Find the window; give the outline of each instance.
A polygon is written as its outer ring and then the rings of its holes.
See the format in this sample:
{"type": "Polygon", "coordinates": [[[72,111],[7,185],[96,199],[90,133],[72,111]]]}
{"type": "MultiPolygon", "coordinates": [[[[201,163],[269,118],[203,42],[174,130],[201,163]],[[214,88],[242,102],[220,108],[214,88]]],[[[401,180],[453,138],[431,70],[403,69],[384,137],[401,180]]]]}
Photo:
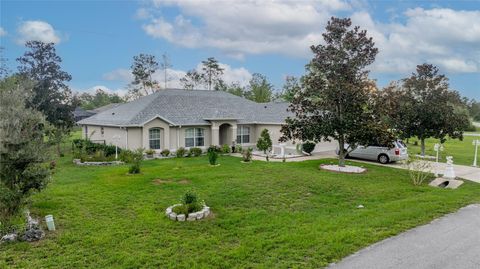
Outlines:
{"type": "Polygon", "coordinates": [[[85,139],[88,139],[88,126],[85,125],[85,139]]]}
{"type": "Polygon", "coordinates": [[[197,147],[204,146],[204,129],[202,128],[189,128],[185,130],[185,147],[197,147]]]}
{"type": "Polygon", "coordinates": [[[153,128],[149,129],[149,145],[150,149],[160,149],[160,128],[153,128]]]}
{"type": "Polygon", "coordinates": [[[237,129],[237,143],[241,144],[245,143],[249,143],[250,141],[250,127],[243,126],[239,126],[237,129]]]}
{"type": "Polygon", "coordinates": [[[103,138],[104,134],[104,128],[102,125],[101,130],[101,135],[103,138]]]}

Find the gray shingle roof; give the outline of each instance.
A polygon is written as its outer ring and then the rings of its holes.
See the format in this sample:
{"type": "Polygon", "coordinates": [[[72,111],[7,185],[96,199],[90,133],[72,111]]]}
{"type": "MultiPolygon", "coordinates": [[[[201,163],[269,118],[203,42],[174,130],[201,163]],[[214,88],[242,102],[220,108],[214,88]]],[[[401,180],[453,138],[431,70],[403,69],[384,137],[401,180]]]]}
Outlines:
{"type": "Polygon", "coordinates": [[[279,124],[284,123],[285,118],[291,114],[286,111],[288,103],[258,103],[221,91],[191,90],[168,89],[159,91],[150,95],[142,97],[138,99],[112,108],[80,121],[77,123],[88,125],[125,126],[141,126],[156,117],[159,117],[164,120],[173,125],[210,125],[208,120],[221,119],[235,119],[239,123],[270,123],[279,124]]]}

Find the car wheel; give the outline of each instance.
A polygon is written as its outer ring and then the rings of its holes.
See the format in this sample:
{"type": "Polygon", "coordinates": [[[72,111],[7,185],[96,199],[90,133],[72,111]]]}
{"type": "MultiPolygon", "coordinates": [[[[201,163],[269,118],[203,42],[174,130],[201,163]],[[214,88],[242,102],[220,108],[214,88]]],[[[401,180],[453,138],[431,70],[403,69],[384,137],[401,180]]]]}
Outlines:
{"type": "Polygon", "coordinates": [[[388,164],[390,161],[388,156],[384,154],[380,154],[382,155],[379,155],[378,160],[379,163],[384,164],[388,164]]]}

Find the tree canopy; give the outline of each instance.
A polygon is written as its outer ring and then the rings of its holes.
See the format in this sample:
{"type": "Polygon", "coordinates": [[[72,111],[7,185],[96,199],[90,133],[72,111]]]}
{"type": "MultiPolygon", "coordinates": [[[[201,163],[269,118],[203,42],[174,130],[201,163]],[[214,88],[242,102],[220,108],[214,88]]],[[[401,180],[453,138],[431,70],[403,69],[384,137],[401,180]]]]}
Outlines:
{"type": "Polygon", "coordinates": [[[159,69],[159,65],[154,55],[146,54],[140,54],[133,57],[133,62],[131,67],[131,71],[133,76],[133,80],[131,84],[131,88],[129,90],[129,95],[134,99],[144,95],[148,95],[160,89],[159,81],[155,80],[153,76],[158,69],[159,69]]]}
{"type": "Polygon", "coordinates": [[[204,87],[209,90],[219,90],[225,87],[222,77],[224,73],[224,68],[221,67],[218,61],[214,57],[210,57],[203,61],[202,60],[202,65],[201,70],[191,69],[187,73],[180,81],[184,88],[190,90],[195,89],[200,87],[204,87]]]}
{"type": "Polygon", "coordinates": [[[449,88],[448,78],[444,75],[439,73],[439,70],[435,65],[425,63],[417,66],[416,71],[409,77],[396,84],[392,84],[384,90],[383,94],[385,102],[390,102],[390,108],[386,110],[391,126],[404,138],[416,137],[421,141],[422,155],[425,155],[425,139],[432,137],[444,142],[447,136],[462,139],[464,130],[470,125],[468,111],[465,102],[461,97],[458,92],[449,88]]]}
{"type": "Polygon", "coordinates": [[[80,102],[81,107],[88,110],[104,106],[113,103],[122,103],[126,101],[122,98],[122,97],[115,93],[109,93],[101,89],[97,89],[93,94],[85,92],[79,95],[78,98],[80,102]]]}
{"type": "Polygon", "coordinates": [[[73,112],[78,103],[72,94],[70,89],[66,83],[71,80],[71,76],[66,72],[62,70],[60,65],[62,60],[56,53],[55,47],[53,43],[45,43],[38,41],[30,41],[26,43],[27,50],[22,57],[17,58],[19,64],[18,69],[20,73],[26,80],[30,80],[34,82],[34,86],[30,89],[32,97],[27,100],[27,107],[40,111],[46,116],[47,121],[56,127],[68,130],[74,125],[73,112]]]}
{"type": "Polygon", "coordinates": [[[23,77],[17,76],[12,76],[0,81],[0,183],[0,222],[7,221],[12,216],[19,212],[32,192],[41,190],[46,186],[50,173],[50,169],[46,163],[49,159],[49,154],[48,145],[44,139],[48,129],[48,124],[41,112],[35,110],[27,107],[27,102],[31,95],[31,88],[34,84],[23,77]]]}
{"type": "Polygon", "coordinates": [[[273,92],[273,85],[269,83],[266,76],[258,73],[254,73],[251,78],[248,86],[245,92],[245,97],[250,100],[260,103],[269,102],[272,100],[273,92]]]}
{"type": "Polygon", "coordinates": [[[381,143],[391,142],[392,134],[388,131],[388,127],[378,114],[376,109],[377,101],[374,84],[368,77],[369,71],[365,68],[373,62],[379,50],[374,46],[373,38],[368,37],[366,31],[356,26],[352,28],[350,18],[336,18],[332,17],[326,27],[326,31],[323,35],[324,43],[311,47],[314,57],[307,66],[307,73],[303,76],[301,87],[295,87],[291,104],[289,109],[296,116],[287,118],[286,123],[282,128],[283,135],[282,140],[293,139],[318,142],[324,140],[329,141],[333,139],[339,142],[339,165],[344,167],[346,155],[360,144],[381,143]]]}

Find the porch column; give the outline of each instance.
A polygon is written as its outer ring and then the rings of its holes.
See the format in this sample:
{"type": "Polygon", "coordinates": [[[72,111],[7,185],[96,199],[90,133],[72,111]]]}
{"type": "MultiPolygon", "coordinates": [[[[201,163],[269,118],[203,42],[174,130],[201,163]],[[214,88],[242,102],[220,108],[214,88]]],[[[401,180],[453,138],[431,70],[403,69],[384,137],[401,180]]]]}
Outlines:
{"type": "Polygon", "coordinates": [[[212,125],[211,130],[211,145],[214,145],[218,146],[219,144],[219,127],[217,126],[212,125]]]}
{"type": "Polygon", "coordinates": [[[232,133],[231,134],[231,138],[230,145],[235,141],[236,143],[237,131],[237,125],[235,124],[233,124],[231,128],[232,133]]]}

